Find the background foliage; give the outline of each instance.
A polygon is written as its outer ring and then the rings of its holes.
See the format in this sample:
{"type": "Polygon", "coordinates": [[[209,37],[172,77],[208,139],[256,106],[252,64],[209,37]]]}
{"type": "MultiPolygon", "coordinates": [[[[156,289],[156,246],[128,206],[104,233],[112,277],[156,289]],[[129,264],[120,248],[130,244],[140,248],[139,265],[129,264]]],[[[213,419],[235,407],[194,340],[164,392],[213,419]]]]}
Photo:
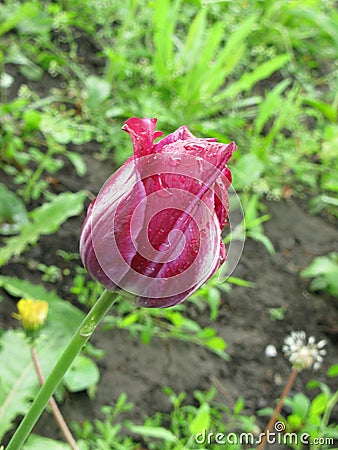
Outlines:
{"type": "MultiPolygon", "coordinates": [[[[338,14],[333,0],[280,0],[224,1],[172,0],[150,1],[69,0],[47,1],[4,0],[0,5],[0,167],[1,171],[0,200],[1,266],[23,258],[43,235],[55,233],[69,218],[82,213],[88,192],[67,192],[58,180],[63,169],[71,165],[73,178],[84,179],[88,169],[83,147],[89,146],[96,159],[118,166],[131,154],[129,139],[119,128],[131,115],[157,117],[164,134],[185,123],[195,135],[215,137],[224,142],[235,140],[239,147],[232,164],[234,184],[245,210],[245,231],[247,236],[263,244],[271,255],[275,250],[261,225],[270,218],[262,201],[267,198],[277,201],[294,197],[304,200],[311,212],[332,221],[337,215],[338,75],[338,14]]],[[[88,280],[77,255],[60,250],[64,268],[35,262],[43,282],[56,283],[75,266],[70,293],[76,295],[76,305],[41,287],[16,278],[1,276],[0,284],[12,297],[46,298],[50,303],[50,316],[39,350],[45,372],[84,313],[79,310],[89,308],[102,289],[95,282],[88,280]],[[61,335],[58,330],[60,317],[66,317],[61,335]]],[[[195,405],[184,405],[184,393],[176,397],[173,392],[166,391],[173,406],[172,413],[153,416],[141,426],[126,424],[133,433],[143,438],[149,448],[195,448],[181,426],[188,421],[191,433],[210,425],[225,432],[256,429],[255,419],[243,415],[243,400],[239,399],[234,410],[215,404],[212,393],[196,393],[195,405]],[[224,415],[229,419],[223,427],[224,415]]],[[[203,327],[185,315],[185,305],[166,311],[142,311],[122,303],[117,306],[117,316],[106,318],[105,329],[120,328],[148,343],[154,337],[188,340],[205,347],[226,360],[226,344],[212,327],[203,327]]],[[[36,379],[28,375],[19,390],[17,384],[29,366],[29,351],[20,332],[10,329],[3,332],[0,343],[0,357],[13,363],[0,366],[0,435],[9,430],[16,416],[26,410],[37,389],[36,379]],[[16,360],[9,356],[19,348],[16,360]]],[[[133,407],[122,396],[114,409],[104,409],[105,420],[73,425],[84,449],[141,448],[131,437],[123,434],[116,418],[133,407]]],[[[289,422],[300,432],[312,424],[312,433],[332,434],[327,419],[337,398],[322,385],[325,398],[314,415],[309,398],[300,396],[288,402],[294,413],[289,422]],[[307,407],[297,417],[302,401],[307,407]]],[[[301,275],[312,279],[310,288],[338,296],[337,252],[316,259],[301,275]]],[[[202,312],[207,307],[212,321],[217,318],[222,291],[228,291],[233,283],[252,288],[249,282],[233,278],[220,287],[213,279],[190,299],[202,312]]],[[[96,365],[87,358],[77,365],[64,382],[69,390],[86,389],[93,395],[93,386],[98,380],[96,365]]],[[[33,435],[25,448],[67,448],[33,435]]],[[[90,356],[101,356],[97,349],[89,348],[90,356]]]]}

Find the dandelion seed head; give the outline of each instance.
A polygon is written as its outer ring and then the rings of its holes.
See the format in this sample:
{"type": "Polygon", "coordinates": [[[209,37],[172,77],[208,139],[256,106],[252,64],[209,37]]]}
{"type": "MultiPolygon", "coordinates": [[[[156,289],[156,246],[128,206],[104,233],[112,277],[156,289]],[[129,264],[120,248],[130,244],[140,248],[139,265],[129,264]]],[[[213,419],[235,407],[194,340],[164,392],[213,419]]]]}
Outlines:
{"type": "Polygon", "coordinates": [[[283,347],[282,349],[286,357],[288,357],[292,365],[296,369],[301,370],[313,368],[314,370],[318,370],[322,363],[323,358],[326,354],[326,350],[324,348],[327,343],[327,340],[322,340],[316,343],[315,338],[311,335],[307,341],[305,331],[295,331],[285,338],[283,347]]]}

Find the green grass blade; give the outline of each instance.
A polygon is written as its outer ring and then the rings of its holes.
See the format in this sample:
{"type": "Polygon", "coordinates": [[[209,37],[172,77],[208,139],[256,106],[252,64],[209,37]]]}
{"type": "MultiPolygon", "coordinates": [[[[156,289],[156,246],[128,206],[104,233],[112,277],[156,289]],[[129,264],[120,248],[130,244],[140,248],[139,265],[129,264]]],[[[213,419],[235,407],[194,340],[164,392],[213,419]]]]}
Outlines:
{"type": "Polygon", "coordinates": [[[207,76],[211,61],[214,59],[224,34],[224,27],[222,23],[218,22],[210,29],[206,40],[204,48],[200,48],[200,53],[197,61],[194,67],[192,67],[190,71],[186,73],[183,79],[179,94],[181,99],[185,100],[186,103],[193,103],[195,99],[200,99],[200,90],[203,83],[203,79],[207,76]]]}
{"type": "Polygon", "coordinates": [[[155,49],[154,53],[153,62],[156,76],[160,81],[164,82],[170,79],[174,64],[174,32],[177,20],[177,16],[180,0],[175,0],[173,3],[168,0],[164,0],[155,2],[154,9],[154,14],[153,18],[154,22],[154,35],[153,37],[155,49]]]}
{"type": "Polygon", "coordinates": [[[246,46],[245,42],[248,36],[251,32],[257,20],[257,16],[253,15],[246,20],[228,37],[225,47],[219,53],[217,58],[207,76],[206,81],[203,87],[203,91],[206,95],[210,95],[217,91],[224,81],[227,76],[232,73],[237,64],[242,56],[246,46]]]}
{"type": "Polygon", "coordinates": [[[218,94],[214,96],[212,105],[200,111],[197,117],[202,117],[217,113],[224,108],[224,101],[228,101],[243,92],[249,91],[256,83],[271,76],[271,74],[283,67],[288,62],[289,58],[289,54],[283,54],[277,56],[271,60],[262,64],[251,73],[245,73],[238,81],[233,83],[223,90],[218,94]]]}
{"type": "Polygon", "coordinates": [[[273,89],[267,95],[265,99],[259,108],[259,111],[256,118],[255,123],[255,130],[256,134],[260,134],[264,126],[271,117],[278,112],[277,106],[279,106],[281,99],[280,95],[286,88],[290,84],[290,80],[286,79],[281,82],[273,89]]]}
{"type": "Polygon", "coordinates": [[[201,9],[194,19],[190,26],[183,50],[179,56],[179,60],[177,64],[177,69],[179,73],[181,70],[189,72],[190,68],[194,66],[198,62],[200,55],[200,50],[203,43],[204,36],[205,32],[206,20],[206,9],[201,9]]]}
{"type": "Polygon", "coordinates": [[[281,68],[288,62],[289,58],[289,54],[283,54],[277,56],[269,61],[262,64],[258,67],[251,73],[246,73],[242,76],[238,82],[234,83],[225,90],[221,95],[226,98],[233,97],[239,94],[240,92],[249,90],[258,82],[269,77],[273,73],[281,68]]]}

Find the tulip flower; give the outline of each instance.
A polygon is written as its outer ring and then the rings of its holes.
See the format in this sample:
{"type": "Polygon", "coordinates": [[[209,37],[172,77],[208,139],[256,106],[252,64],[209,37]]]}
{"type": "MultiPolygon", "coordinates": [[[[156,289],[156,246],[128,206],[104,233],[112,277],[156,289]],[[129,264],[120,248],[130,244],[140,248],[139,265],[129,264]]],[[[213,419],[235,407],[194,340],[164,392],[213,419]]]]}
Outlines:
{"type": "Polygon", "coordinates": [[[96,198],[90,205],[82,229],[80,241],[80,253],[83,263],[90,275],[111,291],[123,291],[132,294],[143,307],[168,307],[180,303],[207,281],[225,260],[226,253],[221,234],[227,221],[228,207],[228,191],[231,181],[231,174],[226,164],[236,148],[236,143],[222,144],[213,138],[197,138],[184,126],[154,144],[154,140],[163,134],[155,130],[157,119],[130,118],[121,129],[130,134],[135,153],[107,181],[96,198]]]}

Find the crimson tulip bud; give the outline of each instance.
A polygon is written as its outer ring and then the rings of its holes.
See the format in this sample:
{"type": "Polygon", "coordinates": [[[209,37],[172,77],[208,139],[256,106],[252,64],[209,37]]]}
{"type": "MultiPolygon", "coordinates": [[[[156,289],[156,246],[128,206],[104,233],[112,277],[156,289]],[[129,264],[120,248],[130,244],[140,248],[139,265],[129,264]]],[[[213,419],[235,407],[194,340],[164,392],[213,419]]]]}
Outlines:
{"type": "Polygon", "coordinates": [[[213,138],[197,138],[184,126],[154,144],[154,140],[163,134],[155,130],[157,119],[143,118],[130,118],[121,129],[130,134],[135,152],[105,183],[97,197],[90,205],[82,229],[80,241],[80,254],[84,265],[90,274],[109,290],[122,290],[133,294],[143,307],[168,307],[180,303],[207,281],[224,261],[226,253],[221,234],[227,220],[228,208],[228,191],[231,181],[231,174],[226,164],[237,147],[234,142],[227,145],[219,143],[213,138]]]}

